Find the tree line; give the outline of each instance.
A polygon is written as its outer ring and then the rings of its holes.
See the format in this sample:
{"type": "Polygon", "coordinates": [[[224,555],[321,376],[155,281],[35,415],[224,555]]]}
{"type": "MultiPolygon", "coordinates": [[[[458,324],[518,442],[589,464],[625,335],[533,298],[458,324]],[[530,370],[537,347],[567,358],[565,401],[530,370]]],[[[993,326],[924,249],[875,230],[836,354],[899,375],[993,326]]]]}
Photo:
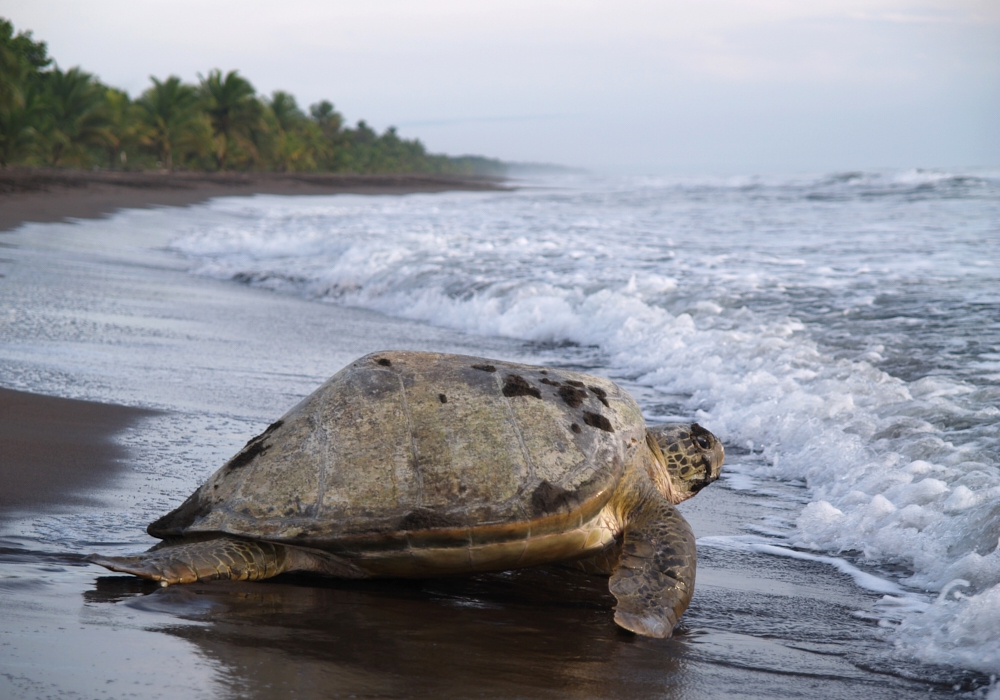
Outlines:
{"type": "Polygon", "coordinates": [[[290,93],[278,89],[269,96],[259,96],[250,82],[235,70],[224,73],[216,68],[199,77],[199,84],[184,83],[179,77],[151,78],[151,86],[135,99],[77,67],[63,71],[53,61],[44,42],[35,41],[30,31],[15,32],[12,22],[0,17],[0,166],[17,165],[118,169],[316,171],[363,173],[419,173],[502,175],[505,167],[500,161],[476,156],[452,157],[427,153],[420,140],[401,138],[393,126],[380,135],[362,120],[350,128],[330,101],[323,100],[303,110],[290,93]]]}

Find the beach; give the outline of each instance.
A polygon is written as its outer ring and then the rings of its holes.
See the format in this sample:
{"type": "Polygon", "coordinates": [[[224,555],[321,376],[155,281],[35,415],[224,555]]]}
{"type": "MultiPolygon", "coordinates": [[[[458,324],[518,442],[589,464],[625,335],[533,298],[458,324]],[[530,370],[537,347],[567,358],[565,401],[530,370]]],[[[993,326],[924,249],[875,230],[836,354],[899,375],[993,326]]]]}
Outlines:
{"type": "MultiPolygon", "coordinates": [[[[871,698],[984,696],[985,673],[927,664],[899,654],[878,619],[886,592],[858,586],[858,571],[813,558],[769,555],[763,548],[718,545],[794,517],[808,499],[802,484],[724,479],[680,507],[701,541],[696,595],[673,640],[642,639],[616,629],[605,580],[554,568],[446,580],[354,583],[292,575],[261,583],[228,582],[164,588],[85,564],[85,554],[135,552],[152,545],[144,525],[169,510],[253,436],[352,359],[382,349],[430,350],[584,369],[592,349],[467,330],[286,293],[291,282],[261,273],[249,284],[217,266],[192,275],[201,222],[235,212],[249,231],[257,220],[254,207],[343,206],[445,206],[433,193],[467,189],[474,194],[450,194],[473,212],[505,205],[498,183],[421,179],[303,180],[271,177],[245,182],[171,180],[170,186],[127,186],[102,180],[80,185],[57,183],[0,197],[0,440],[5,454],[0,464],[0,590],[6,613],[0,620],[0,696],[13,698],[424,697],[871,698]],[[175,240],[189,235],[185,258],[175,240]]],[[[730,443],[728,464],[753,462],[754,448],[730,443]]],[[[652,395],[636,384],[640,404],[652,395]]],[[[658,416],[681,410],[654,406],[658,416]]]]}
{"type": "Polygon", "coordinates": [[[459,190],[490,190],[504,187],[499,180],[483,177],[418,174],[363,175],[357,174],[251,172],[242,173],[91,171],[9,167],[0,169],[0,231],[13,229],[25,222],[51,222],[74,218],[95,218],[125,208],[192,205],[214,197],[259,194],[290,195],[316,195],[336,193],[397,194],[459,190]]]}

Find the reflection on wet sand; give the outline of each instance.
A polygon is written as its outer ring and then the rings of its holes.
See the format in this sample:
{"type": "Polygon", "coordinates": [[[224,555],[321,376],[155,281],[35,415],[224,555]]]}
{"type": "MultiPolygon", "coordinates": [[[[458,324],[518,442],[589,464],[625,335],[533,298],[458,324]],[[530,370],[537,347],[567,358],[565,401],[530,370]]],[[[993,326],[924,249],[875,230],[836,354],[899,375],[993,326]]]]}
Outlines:
{"type": "Polygon", "coordinates": [[[660,658],[655,679],[634,675],[637,669],[629,659],[636,638],[614,626],[606,580],[552,567],[463,579],[350,583],[301,577],[261,583],[226,582],[151,590],[149,584],[123,577],[104,577],[85,596],[89,602],[113,602],[212,624],[208,625],[174,625],[163,630],[192,642],[230,677],[235,695],[266,698],[290,691],[317,698],[326,694],[389,697],[432,697],[515,696],[530,691],[534,697],[589,697],[618,695],[623,681],[643,696],[662,695],[681,661],[668,654],[660,658]]]}
{"type": "Polygon", "coordinates": [[[847,639],[830,640],[828,647],[807,637],[809,628],[822,629],[823,604],[802,607],[801,630],[791,630],[784,615],[774,616],[781,637],[770,642],[766,632],[769,615],[755,620],[762,596],[744,593],[728,600],[733,590],[709,588],[706,596],[688,612],[692,619],[670,641],[636,637],[613,624],[613,599],[607,591],[607,580],[556,566],[466,578],[413,581],[346,582],[312,577],[283,577],[262,583],[220,582],[163,588],[130,577],[103,577],[84,596],[88,603],[113,604],[173,618],[157,630],[191,642],[236,697],[427,697],[636,698],[801,697],[821,688],[823,698],[896,697],[907,691],[949,695],[950,686],[914,682],[860,668],[843,654],[847,639]],[[757,628],[752,636],[737,631],[749,619],[757,628]],[[715,629],[698,624],[713,620],[725,624],[715,629]]]}

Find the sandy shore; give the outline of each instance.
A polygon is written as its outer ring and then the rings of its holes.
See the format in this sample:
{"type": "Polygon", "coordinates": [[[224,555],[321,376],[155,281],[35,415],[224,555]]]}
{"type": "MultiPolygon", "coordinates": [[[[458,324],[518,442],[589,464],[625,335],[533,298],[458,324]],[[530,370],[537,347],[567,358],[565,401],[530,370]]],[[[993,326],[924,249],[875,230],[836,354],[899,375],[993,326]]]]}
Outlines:
{"type": "Polygon", "coordinates": [[[214,197],[259,194],[292,195],[310,195],[344,193],[371,194],[399,194],[456,190],[478,191],[504,189],[502,181],[491,178],[420,174],[366,175],[319,173],[256,173],[138,172],[116,172],[9,168],[0,170],[0,231],[12,229],[25,222],[51,222],[74,218],[94,218],[110,214],[120,209],[156,206],[181,206],[195,204],[214,197]]]}

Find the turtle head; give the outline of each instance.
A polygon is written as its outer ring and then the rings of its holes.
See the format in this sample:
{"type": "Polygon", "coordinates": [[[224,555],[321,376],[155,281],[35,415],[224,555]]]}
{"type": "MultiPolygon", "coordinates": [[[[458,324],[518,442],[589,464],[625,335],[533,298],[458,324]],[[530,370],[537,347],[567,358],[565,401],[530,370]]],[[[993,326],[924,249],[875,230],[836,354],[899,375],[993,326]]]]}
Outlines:
{"type": "Polygon", "coordinates": [[[678,423],[649,426],[647,432],[647,440],[655,455],[658,450],[662,457],[662,462],[668,472],[675,503],[685,500],[695,495],[703,488],[719,478],[722,464],[724,460],[724,448],[718,438],[697,423],[678,423]]]}

